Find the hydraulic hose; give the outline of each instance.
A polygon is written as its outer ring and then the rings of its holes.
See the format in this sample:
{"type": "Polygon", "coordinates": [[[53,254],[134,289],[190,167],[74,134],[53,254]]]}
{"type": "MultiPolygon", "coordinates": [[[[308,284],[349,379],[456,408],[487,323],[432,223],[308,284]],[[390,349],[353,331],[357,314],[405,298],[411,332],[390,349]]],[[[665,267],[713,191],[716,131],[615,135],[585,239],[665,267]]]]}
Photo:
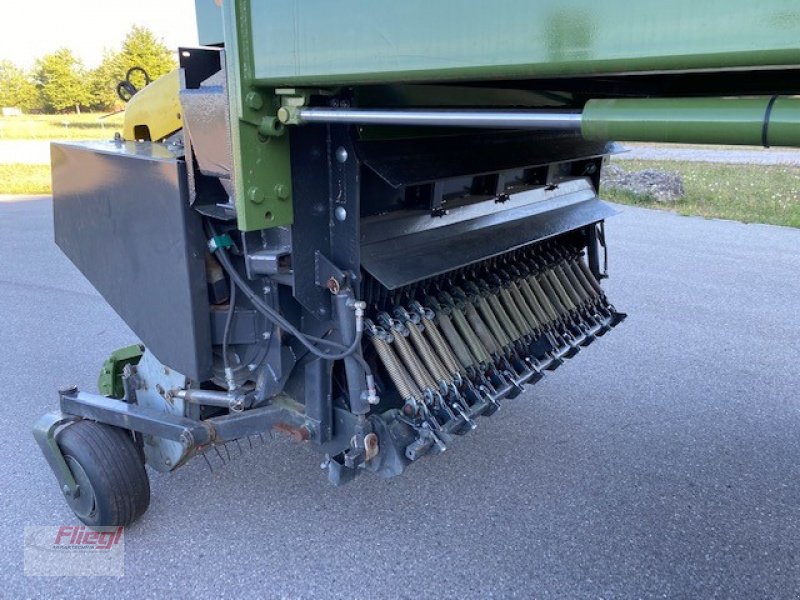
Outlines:
{"type": "Polygon", "coordinates": [[[232,390],[234,386],[234,379],[228,355],[228,344],[233,316],[235,312],[236,296],[236,286],[232,286],[229,295],[229,305],[224,328],[222,344],[222,353],[225,377],[229,390],[232,390]]]}
{"type": "MultiPolygon", "coordinates": [[[[339,360],[354,355],[364,369],[367,376],[371,376],[372,372],[365,360],[357,352],[361,345],[363,330],[363,324],[359,318],[357,325],[356,337],[349,347],[304,334],[281,315],[274,309],[266,304],[233,267],[225,248],[219,248],[216,253],[221,264],[231,279],[249,299],[255,308],[269,320],[294,337],[314,355],[327,360],[339,360]],[[335,353],[329,353],[319,349],[313,344],[321,344],[339,351],[335,353]]],[[[216,235],[215,227],[209,223],[212,233],[216,235]]]]}

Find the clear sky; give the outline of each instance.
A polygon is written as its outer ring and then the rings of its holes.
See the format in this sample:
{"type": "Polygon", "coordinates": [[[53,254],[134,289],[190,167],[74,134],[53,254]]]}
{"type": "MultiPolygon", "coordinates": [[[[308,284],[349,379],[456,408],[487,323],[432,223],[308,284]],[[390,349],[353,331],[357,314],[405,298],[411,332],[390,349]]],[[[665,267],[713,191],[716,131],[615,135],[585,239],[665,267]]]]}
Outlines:
{"type": "Polygon", "coordinates": [[[94,67],[101,61],[104,48],[117,49],[121,41],[132,25],[141,25],[149,28],[170,48],[197,45],[194,0],[2,0],[0,11],[0,60],[7,59],[25,68],[30,68],[37,57],[63,47],[72,49],[87,67],[94,67]]]}

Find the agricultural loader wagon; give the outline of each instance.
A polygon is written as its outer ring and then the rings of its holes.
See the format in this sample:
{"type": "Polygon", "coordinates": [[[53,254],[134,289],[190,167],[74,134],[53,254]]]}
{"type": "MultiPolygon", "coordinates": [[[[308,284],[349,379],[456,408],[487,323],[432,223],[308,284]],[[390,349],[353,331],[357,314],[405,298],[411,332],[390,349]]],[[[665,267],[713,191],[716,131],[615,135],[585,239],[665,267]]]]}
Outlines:
{"type": "Polygon", "coordinates": [[[620,141],[798,146],[800,130],[800,5],[794,0],[639,0],[535,0],[341,1],[197,0],[200,46],[179,49],[180,68],[138,90],[124,81],[119,91],[128,98],[122,135],[111,141],[52,144],[55,242],[135,333],[140,343],[114,351],[101,370],[98,393],[65,386],[58,394],[58,410],[39,419],[33,431],[72,511],[89,526],[126,525],[146,512],[150,495],[146,466],[168,473],[196,457],[222,456],[271,430],[284,433],[318,450],[330,482],[342,484],[367,471],[383,478],[397,475],[417,461],[444,451],[499,409],[514,412],[522,391],[610,332],[626,318],[605,293],[607,239],[603,223],[616,211],[601,200],[600,173],[620,141]]]}

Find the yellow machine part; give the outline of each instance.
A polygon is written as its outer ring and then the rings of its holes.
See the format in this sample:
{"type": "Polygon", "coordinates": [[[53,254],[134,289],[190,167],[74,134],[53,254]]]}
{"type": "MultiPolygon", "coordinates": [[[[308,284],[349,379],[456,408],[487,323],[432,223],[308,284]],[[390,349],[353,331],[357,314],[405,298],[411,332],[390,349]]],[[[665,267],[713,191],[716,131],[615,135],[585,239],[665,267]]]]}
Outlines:
{"type": "Polygon", "coordinates": [[[180,81],[180,69],[176,69],[161,77],[137,92],[128,103],[125,110],[123,129],[123,139],[128,140],[135,140],[158,141],[174,133],[182,128],[182,117],[179,99],[180,81]]]}

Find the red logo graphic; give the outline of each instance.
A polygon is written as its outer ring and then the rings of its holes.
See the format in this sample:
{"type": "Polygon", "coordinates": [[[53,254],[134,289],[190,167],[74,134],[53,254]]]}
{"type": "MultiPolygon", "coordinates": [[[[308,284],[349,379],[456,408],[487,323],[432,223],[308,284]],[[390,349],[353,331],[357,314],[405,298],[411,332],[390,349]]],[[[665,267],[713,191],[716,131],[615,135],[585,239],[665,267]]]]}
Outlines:
{"type": "Polygon", "coordinates": [[[95,531],[88,529],[84,526],[73,526],[61,525],[56,533],[54,546],[59,548],[70,549],[95,550],[110,550],[121,541],[123,531],[123,527],[109,528],[105,531],[95,531]]]}

